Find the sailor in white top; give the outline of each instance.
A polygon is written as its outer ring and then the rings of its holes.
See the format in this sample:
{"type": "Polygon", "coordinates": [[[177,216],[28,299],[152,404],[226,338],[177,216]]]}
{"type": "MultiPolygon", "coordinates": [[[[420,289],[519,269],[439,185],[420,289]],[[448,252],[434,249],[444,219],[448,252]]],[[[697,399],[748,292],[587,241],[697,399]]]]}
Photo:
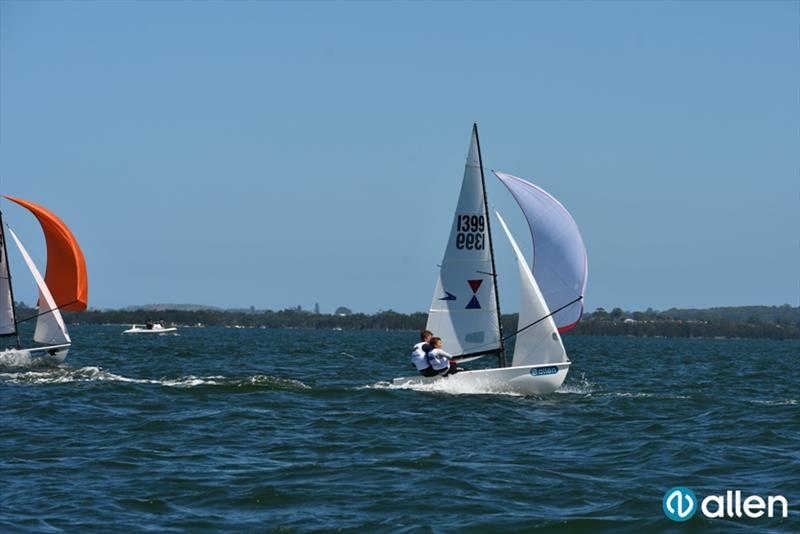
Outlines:
{"type": "Polygon", "coordinates": [[[450,368],[450,359],[452,355],[438,348],[432,348],[426,355],[427,361],[435,371],[441,371],[450,368]]]}
{"type": "Polygon", "coordinates": [[[422,371],[426,369],[429,365],[428,361],[426,357],[426,352],[432,347],[425,342],[421,342],[414,345],[414,349],[411,355],[411,360],[414,365],[418,371],[422,371]]]}
{"type": "Polygon", "coordinates": [[[421,342],[416,344],[413,349],[411,356],[411,360],[418,371],[422,372],[429,368],[429,364],[426,358],[426,353],[432,347],[428,344],[433,334],[427,330],[423,330],[420,335],[421,342]]]}
{"type": "MultiPolygon", "coordinates": [[[[445,376],[449,374],[453,374],[460,370],[457,366],[455,362],[451,362],[452,355],[441,349],[443,343],[441,339],[437,337],[430,338],[430,345],[431,349],[426,353],[426,358],[432,369],[436,375],[445,376]]],[[[426,376],[431,376],[431,374],[422,373],[426,376]]]]}

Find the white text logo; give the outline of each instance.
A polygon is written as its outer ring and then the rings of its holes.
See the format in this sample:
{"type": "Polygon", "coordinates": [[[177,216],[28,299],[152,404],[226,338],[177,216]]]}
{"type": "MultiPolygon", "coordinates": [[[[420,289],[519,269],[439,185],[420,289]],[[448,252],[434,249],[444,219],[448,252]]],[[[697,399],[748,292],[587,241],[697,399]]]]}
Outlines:
{"type": "Polygon", "coordinates": [[[680,485],[667,491],[662,500],[662,508],[666,516],[673,521],[683,522],[689,520],[699,510],[706,518],[740,518],[744,517],[756,519],[764,516],[771,518],[776,516],[776,510],[779,517],[788,518],[788,500],[782,495],[769,496],[765,498],[755,495],[743,496],[740,490],[727,490],[724,494],[707,496],[703,498],[698,508],[698,500],[693,491],[680,485]]]}

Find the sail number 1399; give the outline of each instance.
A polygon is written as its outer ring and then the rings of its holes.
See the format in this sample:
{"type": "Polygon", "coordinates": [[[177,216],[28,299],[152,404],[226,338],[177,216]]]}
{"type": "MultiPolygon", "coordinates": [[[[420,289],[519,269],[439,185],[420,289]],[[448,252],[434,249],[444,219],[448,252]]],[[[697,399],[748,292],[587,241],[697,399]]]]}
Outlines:
{"type": "Polygon", "coordinates": [[[485,250],[485,219],[483,215],[457,215],[456,224],[457,228],[456,243],[456,248],[460,249],[475,250],[485,250]]]}

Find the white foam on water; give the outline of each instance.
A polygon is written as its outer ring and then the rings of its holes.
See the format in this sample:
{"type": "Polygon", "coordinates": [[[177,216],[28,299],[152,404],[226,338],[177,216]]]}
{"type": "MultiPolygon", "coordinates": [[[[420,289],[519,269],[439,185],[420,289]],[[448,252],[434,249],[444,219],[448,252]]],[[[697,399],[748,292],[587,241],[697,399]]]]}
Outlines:
{"type": "Polygon", "coordinates": [[[22,350],[8,350],[0,353],[0,367],[31,367],[35,365],[36,358],[32,358],[30,351],[22,350]]]}
{"type": "Polygon", "coordinates": [[[565,383],[554,392],[558,394],[568,394],[591,395],[595,390],[595,384],[592,383],[586,378],[585,373],[581,373],[580,380],[576,383],[565,383]]]}
{"type": "Polygon", "coordinates": [[[242,378],[231,378],[219,375],[203,376],[188,375],[183,377],[154,379],[134,378],[112,373],[97,367],[88,366],[76,369],[60,368],[54,368],[42,371],[27,371],[0,373],[0,379],[9,383],[42,385],[47,384],[61,384],[79,382],[112,382],[159,385],[167,387],[184,388],[189,388],[201,386],[234,386],[239,387],[259,385],[291,389],[311,389],[308,385],[296,380],[262,375],[258,375],[242,378]]]}
{"type": "Polygon", "coordinates": [[[299,380],[269,376],[270,375],[255,375],[242,380],[242,385],[263,385],[276,386],[284,388],[308,389],[312,389],[312,388],[299,380]]]}
{"type": "Polygon", "coordinates": [[[690,396],[682,395],[676,395],[641,392],[607,392],[599,394],[601,396],[628,398],[651,398],[671,400],[681,400],[690,399],[690,396]]]}
{"type": "Polygon", "coordinates": [[[456,395],[474,395],[478,394],[483,395],[489,394],[496,395],[505,395],[518,397],[525,396],[517,392],[504,391],[493,388],[487,387],[475,382],[465,383],[445,378],[424,383],[418,383],[410,382],[399,384],[395,384],[383,381],[373,384],[359,387],[358,389],[410,390],[424,392],[442,393],[456,395]]]}
{"type": "Polygon", "coordinates": [[[132,383],[143,383],[154,382],[148,380],[134,379],[104,371],[97,367],[83,367],[78,369],[58,368],[54,368],[41,371],[25,371],[5,373],[0,373],[0,378],[11,383],[42,384],[60,384],[76,382],[103,381],[129,382],[132,383]]]}
{"type": "Polygon", "coordinates": [[[796,405],[799,401],[795,399],[775,399],[773,400],[748,400],[748,402],[754,404],[770,406],[791,405],[796,405]]]}
{"type": "Polygon", "coordinates": [[[684,395],[674,395],[644,392],[628,392],[624,391],[618,392],[606,392],[598,391],[597,385],[586,378],[585,373],[581,373],[578,383],[566,383],[554,393],[561,394],[577,394],[591,397],[592,395],[605,396],[628,398],[648,398],[671,399],[688,399],[692,397],[684,395]]]}

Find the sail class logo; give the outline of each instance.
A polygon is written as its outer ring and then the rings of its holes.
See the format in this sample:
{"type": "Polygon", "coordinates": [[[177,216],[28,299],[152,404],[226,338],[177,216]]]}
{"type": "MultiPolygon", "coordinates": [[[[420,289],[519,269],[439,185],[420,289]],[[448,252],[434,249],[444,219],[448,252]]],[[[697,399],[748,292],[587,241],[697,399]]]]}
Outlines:
{"type": "Polygon", "coordinates": [[[724,494],[707,496],[698,504],[698,500],[693,491],[685,487],[679,486],[669,489],[662,500],[662,508],[666,517],[677,522],[687,521],[699,510],[706,518],[740,518],[744,517],[756,519],[765,516],[769,518],[775,517],[776,507],[780,510],[781,517],[788,518],[788,500],[782,495],[767,496],[766,499],[756,495],[751,495],[743,498],[741,490],[727,490],[724,494]]]}
{"type": "Polygon", "coordinates": [[[471,300],[467,303],[466,309],[480,309],[481,307],[479,302],[477,299],[477,292],[481,285],[483,281],[481,278],[476,280],[469,280],[467,281],[472,291],[473,295],[471,300]]]}

